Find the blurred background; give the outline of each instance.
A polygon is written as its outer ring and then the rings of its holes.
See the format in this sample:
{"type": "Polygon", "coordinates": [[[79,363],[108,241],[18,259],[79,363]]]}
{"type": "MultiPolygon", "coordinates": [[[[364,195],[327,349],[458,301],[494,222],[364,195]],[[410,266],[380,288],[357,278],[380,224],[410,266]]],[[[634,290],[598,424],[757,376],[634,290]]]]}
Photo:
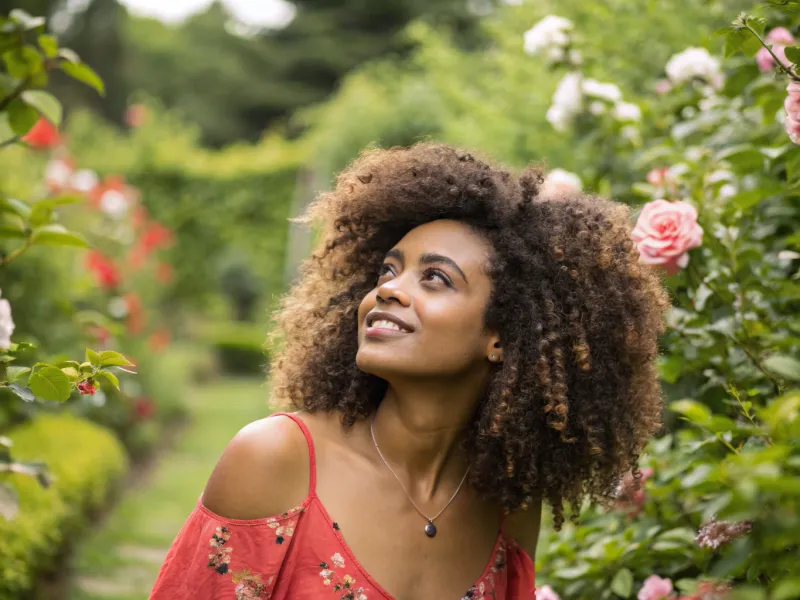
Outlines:
{"type": "Polygon", "coordinates": [[[787,82],[796,77],[798,2],[746,0],[25,0],[0,0],[0,108],[0,247],[0,337],[8,332],[0,397],[0,448],[6,468],[0,472],[0,600],[30,597],[73,600],[146,598],[168,549],[226,444],[241,426],[270,413],[265,341],[272,311],[311,249],[314,233],[289,223],[362,148],[437,139],[482,151],[513,168],[543,160],[551,169],[550,186],[600,193],[638,209],[661,199],[696,206],[703,242],[685,243],[690,260],[659,259],[675,302],[660,367],[668,401],[667,428],[645,458],[647,492],[622,490],[616,514],[588,508],[582,525],[558,535],[545,530],[537,564],[547,600],[554,598],[719,598],[731,588],[744,599],[800,598],[800,580],[785,560],[798,559],[800,483],[797,434],[798,397],[798,291],[800,158],[783,108],[787,82]],[[758,533],[741,538],[731,530],[712,550],[696,536],[720,514],[758,533]],[[748,26],[730,27],[742,10],[754,14],[748,26]],[[767,451],[773,454],[741,461],[741,453],[767,451]],[[757,41],[770,33],[773,55],[757,41]]]}

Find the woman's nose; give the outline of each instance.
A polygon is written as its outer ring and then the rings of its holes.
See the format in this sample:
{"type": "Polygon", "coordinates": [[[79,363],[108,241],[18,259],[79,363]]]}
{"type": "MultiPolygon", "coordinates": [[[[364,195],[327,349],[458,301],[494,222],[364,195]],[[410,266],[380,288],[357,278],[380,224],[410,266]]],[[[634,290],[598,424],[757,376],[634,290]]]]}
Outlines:
{"type": "Polygon", "coordinates": [[[386,302],[388,302],[393,299],[400,303],[401,305],[406,306],[410,305],[410,295],[404,291],[399,281],[399,277],[398,277],[379,285],[377,293],[377,299],[386,302]]]}

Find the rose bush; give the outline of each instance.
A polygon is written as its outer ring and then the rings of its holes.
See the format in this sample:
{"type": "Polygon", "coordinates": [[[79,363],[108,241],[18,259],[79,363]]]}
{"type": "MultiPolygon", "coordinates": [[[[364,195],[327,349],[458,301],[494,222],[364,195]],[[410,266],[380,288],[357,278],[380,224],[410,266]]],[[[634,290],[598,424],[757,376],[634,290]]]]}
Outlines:
{"type": "Polygon", "coordinates": [[[664,432],[641,459],[641,471],[625,477],[613,507],[584,507],[577,524],[567,524],[561,533],[543,530],[537,555],[538,598],[593,599],[649,597],[782,599],[800,598],[800,376],[799,265],[800,253],[800,159],[796,77],[799,54],[779,28],[797,36],[797,1],[772,0],[737,18],[736,2],[698,4],[677,1],[650,7],[659,14],[611,0],[589,3],[566,0],[505,7],[485,21],[492,42],[490,51],[464,53],[438,32],[417,24],[409,32],[420,45],[408,72],[371,67],[353,75],[325,110],[316,111],[318,129],[309,132],[317,148],[341,152],[334,161],[320,156],[320,163],[342,165],[366,129],[345,116],[350,113],[371,118],[371,140],[399,131],[436,135],[450,142],[478,147],[516,166],[545,159],[552,165],[551,182],[599,193],[636,207],[633,231],[643,261],[662,272],[674,302],[661,348],[660,367],[667,406],[664,432]],[[395,97],[391,114],[355,109],[365,97],[395,97]],[[434,123],[398,118],[423,98],[434,123]],[[768,71],[762,51],[766,43],[772,63],[768,71]],[[603,25],[613,10],[614,27],[603,25]]]}
{"type": "MultiPolygon", "coordinates": [[[[4,70],[0,71],[0,143],[4,168],[0,176],[0,288],[3,294],[0,310],[0,434],[53,409],[48,402],[64,403],[64,409],[112,426],[129,447],[141,438],[142,425],[153,415],[153,406],[144,411],[137,399],[142,386],[127,374],[120,383],[119,372],[138,367],[115,348],[141,355],[162,350],[170,337],[161,323],[146,324],[139,293],[155,271],[163,279],[168,267],[156,255],[171,242],[170,232],[150,218],[138,202],[136,190],[114,179],[101,183],[93,170],[80,169],[68,150],[68,139],[59,129],[62,107],[45,89],[51,70],[58,69],[103,91],[101,81],[71,50],[59,49],[56,39],[44,32],[44,21],[15,9],[8,18],[0,17],[0,47],[4,70]],[[129,267],[118,267],[127,252],[136,256],[129,267]],[[69,360],[79,352],[82,360],[69,360]]],[[[13,461],[9,438],[0,435],[0,517],[10,517],[18,512],[14,490],[6,483],[9,473],[33,475],[45,486],[49,481],[45,464],[13,461]]]]}

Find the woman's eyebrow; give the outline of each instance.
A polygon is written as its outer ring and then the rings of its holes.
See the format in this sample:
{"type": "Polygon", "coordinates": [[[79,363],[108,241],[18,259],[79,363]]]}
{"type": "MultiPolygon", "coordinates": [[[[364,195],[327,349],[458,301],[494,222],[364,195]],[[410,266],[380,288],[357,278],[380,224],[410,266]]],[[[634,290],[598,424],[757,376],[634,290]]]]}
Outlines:
{"type": "MultiPolygon", "coordinates": [[[[467,277],[459,266],[451,259],[443,255],[432,253],[425,253],[420,256],[420,264],[444,263],[449,265],[468,283],[467,277]]],[[[398,249],[391,249],[386,253],[386,258],[396,258],[402,266],[404,263],[404,253],[398,249]]]]}

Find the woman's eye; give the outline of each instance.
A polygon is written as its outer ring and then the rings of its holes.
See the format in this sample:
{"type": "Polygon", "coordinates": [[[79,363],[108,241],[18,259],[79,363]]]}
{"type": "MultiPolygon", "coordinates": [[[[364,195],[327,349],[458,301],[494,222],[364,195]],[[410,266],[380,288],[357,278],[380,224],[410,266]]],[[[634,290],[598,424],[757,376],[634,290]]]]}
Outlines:
{"type": "Polygon", "coordinates": [[[385,275],[388,272],[387,269],[391,269],[391,265],[387,264],[383,264],[379,269],[378,273],[378,277],[385,275]]]}
{"type": "Polygon", "coordinates": [[[427,269],[424,274],[426,278],[433,276],[438,277],[440,281],[449,286],[450,282],[448,278],[440,271],[436,269],[427,269]]]}

